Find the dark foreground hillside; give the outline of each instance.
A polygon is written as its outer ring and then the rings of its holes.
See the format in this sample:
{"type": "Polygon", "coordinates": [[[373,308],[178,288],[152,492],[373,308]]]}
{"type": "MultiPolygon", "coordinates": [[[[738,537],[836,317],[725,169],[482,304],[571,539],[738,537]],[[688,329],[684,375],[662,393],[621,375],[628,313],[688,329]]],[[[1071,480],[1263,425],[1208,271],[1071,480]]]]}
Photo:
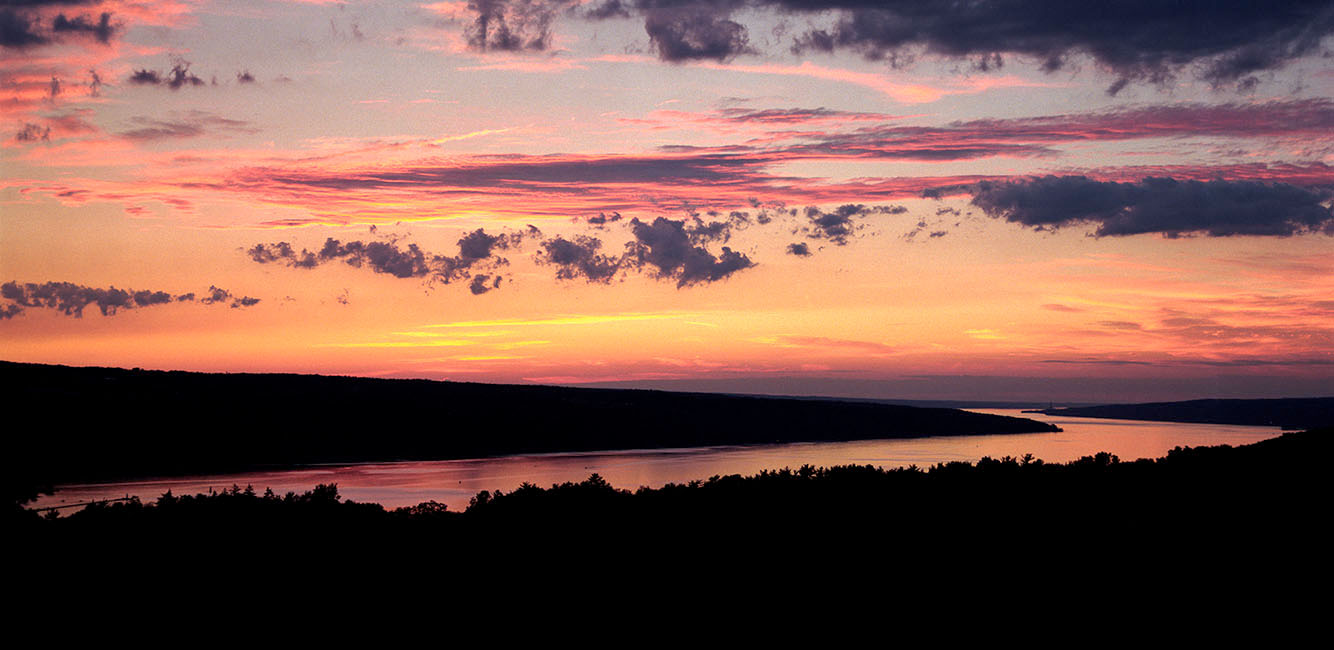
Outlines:
{"type": "Polygon", "coordinates": [[[194,474],[313,463],[466,458],[525,453],[956,435],[1040,432],[1059,429],[1037,421],[953,410],[832,401],[728,396],[722,395],[298,375],[220,374],[68,367],[0,362],[0,381],[6,388],[5,401],[29,417],[33,425],[6,430],[6,479],[43,483],[64,483],[114,478],[194,474]]]}
{"type": "Polygon", "coordinates": [[[1248,399],[1208,399],[1172,402],[1106,405],[1044,409],[1039,412],[1051,415],[1138,420],[1264,426],[1277,426],[1290,430],[1334,426],[1334,397],[1318,398],[1248,399]]]}
{"type": "Polygon", "coordinates": [[[332,484],[304,494],[274,495],[243,487],[212,495],[164,495],[154,503],[129,502],[90,507],[63,519],[42,519],[30,511],[10,510],[12,538],[43,554],[54,547],[100,553],[122,548],[135,557],[207,558],[209,562],[245,557],[257,562],[307,562],[319,557],[375,559],[389,564],[450,558],[460,570],[481,570],[466,559],[488,557],[510,562],[555,561],[613,568],[624,562],[733,558],[739,561],[774,560],[795,566],[855,560],[872,570],[884,563],[911,563],[926,557],[966,563],[993,556],[1004,562],[1059,558],[1090,569],[1131,559],[1187,563],[1223,555],[1288,560],[1321,544],[1330,483],[1329,462],[1333,429],[1295,433],[1237,448],[1224,446],[1174,450],[1163,458],[1123,462],[1105,453],[1055,465],[1028,456],[887,470],[864,466],[782,469],[751,476],[717,476],[685,484],[633,490],[608,485],[595,474],[583,482],[547,487],[526,485],[510,493],[479,493],[465,512],[454,513],[432,502],[395,510],[341,500],[332,484]]]}

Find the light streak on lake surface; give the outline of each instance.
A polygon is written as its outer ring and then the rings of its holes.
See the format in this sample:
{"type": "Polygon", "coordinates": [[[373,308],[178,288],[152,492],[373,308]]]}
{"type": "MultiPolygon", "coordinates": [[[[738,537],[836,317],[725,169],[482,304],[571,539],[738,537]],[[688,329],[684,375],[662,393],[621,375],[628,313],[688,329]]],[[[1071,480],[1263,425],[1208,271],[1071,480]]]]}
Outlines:
{"type": "Polygon", "coordinates": [[[150,503],[169,489],[177,496],[250,485],[259,493],[270,487],[276,494],[307,491],[319,483],[336,483],[341,496],[357,502],[375,502],[390,508],[434,500],[460,512],[480,490],[511,491],[526,481],[542,487],[569,481],[579,482],[596,472],[617,488],[653,487],[728,474],[750,475],[772,468],[858,464],[884,467],[927,466],[948,461],[974,461],[985,456],[996,458],[1029,454],[1048,462],[1064,462],[1105,450],[1125,460],[1160,457],[1176,446],[1245,445],[1282,434],[1280,428],[1268,427],[1137,421],[1050,416],[997,409],[971,409],[979,412],[1026,417],[1055,424],[1065,430],[1058,433],[961,436],[855,441],[542,454],[439,461],[417,461],[317,466],[282,470],[60,486],[53,495],[44,495],[32,507],[43,507],[133,496],[150,503]]]}

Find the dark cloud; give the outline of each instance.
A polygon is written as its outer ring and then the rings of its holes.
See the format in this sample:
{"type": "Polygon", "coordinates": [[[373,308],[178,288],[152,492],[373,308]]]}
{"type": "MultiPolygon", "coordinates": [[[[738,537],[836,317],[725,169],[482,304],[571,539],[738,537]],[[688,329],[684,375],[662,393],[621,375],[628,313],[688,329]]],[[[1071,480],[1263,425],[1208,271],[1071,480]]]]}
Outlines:
{"type": "Polygon", "coordinates": [[[827,213],[814,206],[807,207],[804,212],[806,223],[799,230],[810,238],[827,240],[839,246],[846,245],[848,240],[861,227],[853,220],[873,214],[900,214],[906,212],[906,208],[899,206],[869,206],[858,204],[845,204],[827,213]]]}
{"type": "Polygon", "coordinates": [[[502,234],[489,235],[480,228],[466,234],[458,240],[459,254],[455,256],[436,255],[432,257],[434,277],[446,283],[453,281],[466,279],[470,276],[472,268],[485,260],[487,266],[494,267],[508,264],[508,260],[494,255],[494,251],[507,249],[512,242],[517,245],[524,233],[502,234]]]}
{"type": "Polygon", "coordinates": [[[279,242],[274,244],[257,244],[247,252],[255,262],[262,263],[283,262],[292,267],[309,269],[318,266],[320,259],[316,254],[304,249],[298,255],[288,242],[279,242]]]}
{"type": "Polygon", "coordinates": [[[172,296],[166,292],[158,291],[141,290],[133,293],[133,298],[136,305],[141,307],[146,306],[169,303],[173,301],[172,296]]]}
{"type": "Polygon", "coordinates": [[[156,71],[145,69],[139,69],[134,71],[128,79],[128,83],[139,85],[157,85],[163,82],[162,76],[156,71]]]}
{"type": "Polygon", "coordinates": [[[724,243],[729,242],[734,229],[744,227],[750,223],[749,215],[741,211],[733,211],[725,215],[711,210],[707,215],[712,219],[722,218],[717,220],[706,221],[697,215],[691,217],[685,224],[684,228],[691,241],[695,243],[720,242],[724,243]]]}
{"type": "Polygon", "coordinates": [[[832,26],[807,30],[794,40],[794,52],[850,50],[869,58],[903,66],[919,53],[972,60],[975,68],[983,72],[1003,68],[1009,55],[1032,60],[1049,72],[1068,67],[1074,57],[1083,55],[1119,77],[1107,90],[1114,95],[1134,80],[1165,81],[1186,68],[1215,86],[1236,83],[1241,90],[1255,85],[1254,73],[1277,69],[1297,58],[1319,52],[1322,41],[1334,31],[1334,6],[1327,0],[1291,0],[1280,3],[1259,3],[1248,0],[1124,0],[1111,7],[1104,4],[1058,0],[845,0],[606,0],[582,12],[583,17],[596,20],[640,15],[660,58],[669,61],[708,59],[723,61],[748,50],[748,29],[732,19],[741,8],[766,9],[787,15],[833,16],[832,26]]]}
{"type": "Polygon", "coordinates": [[[698,243],[701,239],[697,232],[687,227],[687,222],[658,217],[651,224],[634,219],[629,223],[635,240],[628,245],[625,259],[638,266],[649,265],[658,278],[676,280],[678,288],[722,280],[741,270],[756,266],[748,257],[725,246],[717,257],[698,243]]]}
{"type": "Polygon", "coordinates": [[[464,32],[470,48],[481,51],[543,51],[549,48],[551,40],[551,24],[556,14],[577,4],[574,0],[469,0],[467,8],[477,16],[464,32]]]}
{"type": "Polygon", "coordinates": [[[98,18],[91,15],[78,15],[68,16],[63,12],[57,14],[47,22],[42,16],[29,10],[44,6],[69,6],[87,3],[74,1],[64,2],[20,2],[6,2],[6,7],[0,9],[0,47],[20,49],[43,45],[61,40],[66,37],[88,38],[104,44],[108,44],[119,28],[112,23],[112,13],[102,13],[98,18]]]}
{"type": "Polygon", "coordinates": [[[159,85],[174,90],[189,86],[201,86],[206,85],[205,81],[190,71],[191,63],[177,58],[173,63],[172,68],[165,74],[154,70],[144,69],[136,69],[128,79],[129,83],[139,85],[159,85]]]}
{"type": "Polygon", "coordinates": [[[54,308],[70,316],[81,317],[85,307],[95,304],[104,316],[115,314],[118,309],[135,307],[130,292],[112,287],[105,289],[89,287],[66,282],[28,283],[21,285],[13,280],[0,286],[0,296],[22,307],[39,307],[54,308]]]}
{"type": "Polygon", "coordinates": [[[786,251],[790,255],[806,257],[812,254],[807,244],[803,242],[798,243],[792,243],[787,246],[786,251]]]}
{"type": "MultiPolygon", "coordinates": [[[[103,289],[64,282],[28,283],[20,284],[14,280],[0,285],[0,297],[13,303],[0,308],[0,317],[11,318],[23,312],[25,308],[49,308],[80,319],[86,307],[94,304],[104,316],[111,316],[123,309],[131,309],[194,300],[194,293],[184,294],[173,298],[170,294],[162,291],[140,290],[124,290],[113,287],[103,289]]],[[[228,291],[211,286],[207,295],[198,302],[206,304],[230,302],[233,308],[252,306],[260,301],[256,297],[235,297],[228,291]]]]}
{"type": "Polygon", "coordinates": [[[587,19],[596,20],[603,20],[613,18],[627,18],[631,17],[631,0],[621,1],[623,0],[607,0],[597,5],[587,8],[581,15],[587,19]]]}
{"type": "Polygon", "coordinates": [[[205,304],[210,304],[216,302],[224,302],[231,296],[230,292],[211,285],[208,292],[200,301],[205,304]]]}
{"type": "Polygon", "coordinates": [[[294,257],[294,251],[289,242],[278,242],[274,244],[257,244],[246,251],[253,261],[263,264],[275,262],[286,259],[290,259],[294,257]]]}
{"type": "Polygon", "coordinates": [[[849,204],[841,206],[830,212],[824,212],[813,206],[807,207],[805,213],[808,224],[806,228],[809,237],[816,239],[826,239],[837,245],[845,245],[856,227],[851,219],[865,215],[866,206],[849,204]]]}
{"type": "Polygon", "coordinates": [[[25,123],[23,127],[15,136],[16,141],[23,142],[50,141],[51,127],[38,125],[33,123],[25,123]]]}
{"type": "Polygon", "coordinates": [[[925,231],[930,225],[924,220],[919,220],[915,225],[912,230],[904,234],[901,238],[906,241],[910,242],[914,240],[918,234],[925,231]]]}
{"type": "Polygon", "coordinates": [[[1015,181],[983,181],[971,187],[972,202],[988,215],[1039,229],[1051,229],[1082,223],[1096,225],[1094,236],[1117,236],[1152,233],[1173,237],[1199,232],[1209,236],[1251,235],[1256,236],[1284,236],[1320,232],[1334,236],[1334,210],[1328,205],[1334,193],[1326,187],[1305,188],[1287,184],[1250,181],[1204,181],[1149,177],[1137,182],[1096,181],[1082,176],[1047,176],[1015,181]]]}
{"type": "Polygon", "coordinates": [[[710,242],[728,242],[734,229],[751,223],[746,212],[734,211],[727,214],[708,212],[709,221],[697,215],[679,221],[658,217],[651,224],[633,218],[628,225],[633,237],[621,255],[602,253],[603,241],[589,235],[557,236],[544,240],[534,260],[539,264],[557,266],[557,279],[583,279],[592,283],[608,283],[622,271],[647,269],[656,278],[676,280],[678,288],[722,280],[738,271],[755,265],[748,257],[725,246],[717,256],[705,248],[710,242]]]}
{"type": "Polygon", "coordinates": [[[1317,51],[1322,39],[1334,32],[1334,6],[1326,0],[1297,0],[1270,4],[1236,0],[1165,2],[1157,0],[1125,0],[1110,8],[1102,4],[1043,0],[997,0],[963,3],[947,0],[889,0],[882,2],[850,0],[761,0],[760,4],[796,11],[836,10],[838,18],[831,30],[812,30],[799,39],[796,50],[851,49],[873,59],[891,58],[918,49],[937,55],[974,58],[984,70],[1004,65],[1003,53],[1037,60],[1048,72],[1064,67],[1073,55],[1084,54],[1121,77],[1108,91],[1115,93],[1133,79],[1166,80],[1185,66],[1193,66],[1200,78],[1216,84],[1240,81],[1253,72],[1275,69],[1296,58],[1317,51]]]}
{"type": "Polygon", "coordinates": [[[509,238],[503,234],[488,235],[480,228],[467,234],[458,240],[460,252],[459,257],[468,260],[478,260],[490,257],[495,249],[504,249],[508,247],[509,238]]]}
{"type": "Polygon", "coordinates": [[[622,269],[623,259],[617,256],[610,256],[600,253],[602,243],[599,239],[584,235],[577,235],[569,239],[558,236],[543,241],[535,260],[540,264],[550,264],[558,267],[556,277],[560,279],[584,279],[590,282],[608,283],[622,269]]]}
{"type": "Polygon", "coordinates": [[[236,73],[237,82],[243,84],[255,83],[256,81],[255,77],[247,70],[236,73]]]}
{"type": "Polygon", "coordinates": [[[328,237],[321,249],[317,253],[304,249],[298,254],[290,243],[257,244],[245,252],[257,263],[282,263],[290,267],[311,269],[330,261],[340,260],[349,265],[358,268],[365,266],[378,273],[384,273],[400,278],[423,277],[434,271],[425,254],[416,244],[410,244],[405,248],[401,248],[394,242],[373,241],[368,243],[357,240],[345,242],[328,237]]]}
{"type": "Polygon", "coordinates": [[[622,215],[618,212],[613,211],[609,213],[601,212],[598,215],[586,218],[585,222],[598,228],[609,223],[613,223],[622,220],[622,215]]]}
{"type": "Polygon", "coordinates": [[[499,287],[503,279],[503,276],[491,276],[487,274],[476,274],[472,279],[469,285],[470,292],[474,295],[480,295],[499,287]]]}
{"type": "Polygon", "coordinates": [[[62,13],[57,15],[52,24],[52,31],[58,33],[72,33],[90,36],[103,44],[108,44],[116,29],[111,23],[111,14],[104,12],[95,20],[89,15],[85,15],[68,18],[62,13]]]}
{"type": "MultiPolygon", "coordinates": [[[[252,260],[262,264],[277,263],[296,268],[312,269],[325,263],[339,260],[358,269],[363,267],[399,278],[426,278],[447,283],[474,278],[470,287],[475,295],[481,286],[472,272],[476,268],[492,269],[509,263],[496,252],[520,245],[524,239],[542,235],[537,228],[531,226],[521,231],[490,234],[481,229],[466,233],[458,240],[459,254],[454,256],[431,254],[412,242],[403,247],[396,240],[367,242],[358,240],[345,242],[329,237],[317,253],[303,248],[299,253],[289,242],[259,243],[244,251],[252,260]]],[[[486,291],[500,287],[503,276],[483,274],[487,279],[486,291]]]]}
{"type": "Polygon", "coordinates": [[[50,37],[43,33],[40,25],[33,19],[27,15],[9,8],[0,9],[0,46],[8,48],[21,49],[45,44],[50,42],[50,37]]]}
{"type": "Polygon", "coordinates": [[[197,86],[204,85],[205,82],[200,78],[189,71],[190,62],[179,61],[173,66],[164,80],[164,82],[171,90],[176,90],[184,86],[197,86]]]}
{"type": "Polygon", "coordinates": [[[740,54],[753,52],[748,43],[747,31],[745,27],[731,20],[729,16],[709,13],[717,10],[717,5],[710,3],[700,3],[696,6],[658,8],[647,10],[645,18],[645,29],[661,60],[672,62],[680,62],[696,60],[714,60],[725,63],[740,54]]]}
{"type": "MultiPolygon", "coordinates": [[[[197,301],[203,304],[230,304],[231,308],[249,307],[260,302],[260,299],[247,296],[235,296],[230,291],[213,286],[210,286],[204,297],[201,298],[197,301]]],[[[181,299],[186,298],[182,295],[181,299]]]]}
{"type": "Polygon", "coordinates": [[[748,29],[732,19],[733,13],[747,4],[760,4],[731,0],[708,1],[700,0],[606,0],[583,11],[582,16],[592,20],[601,20],[639,15],[644,18],[645,30],[660,59],[671,62],[702,60],[728,61],[740,54],[755,52],[749,45],[748,29]]]}
{"type": "Polygon", "coordinates": [[[0,3],[14,7],[25,7],[29,8],[46,7],[67,7],[97,4],[102,0],[0,0],[0,3]]]}
{"type": "Polygon", "coordinates": [[[425,253],[415,244],[408,244],[406,249],[400,249],[395,242],[370,242],[352,241],[345,243],[329,237],[317,256],[322,260],[341,259],[350,266],[361,268],[364,264],[376,272],[388,274],[398,278],[423,277],[433,270],[427,263],[425,253]]]}

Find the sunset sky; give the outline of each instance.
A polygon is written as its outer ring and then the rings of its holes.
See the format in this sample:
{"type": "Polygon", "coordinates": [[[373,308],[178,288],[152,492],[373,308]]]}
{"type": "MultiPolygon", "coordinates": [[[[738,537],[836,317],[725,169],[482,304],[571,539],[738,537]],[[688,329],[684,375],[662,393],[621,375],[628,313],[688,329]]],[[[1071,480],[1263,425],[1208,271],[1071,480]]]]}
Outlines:
{"type": "Polygon", "coordinates": [[[0,0],[0,360],[229,372],[289,372],[915,399],[1105,401],[1334,395],[1334,2],[1176,2],[749,0],[208,1],[0,0]]]}

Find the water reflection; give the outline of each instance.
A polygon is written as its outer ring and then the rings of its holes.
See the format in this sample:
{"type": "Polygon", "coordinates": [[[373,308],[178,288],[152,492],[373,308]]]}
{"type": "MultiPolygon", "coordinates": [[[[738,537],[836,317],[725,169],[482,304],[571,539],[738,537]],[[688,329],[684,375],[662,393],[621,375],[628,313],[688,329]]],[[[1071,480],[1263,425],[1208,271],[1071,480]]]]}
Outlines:
{"type": "MultiPolygon", "coordinates": [[[[658,486],[729,474],[753,474],[765,469],[811,465],[870,464],[884,467],[923,466],[949,461],[1031,454],[1049,462],[1067,461],[1105,450],[1126,460],[1161,456],[1174,447],[1225,444],[1246,444],[1279,435],[1278,428],[1093,419],[1021,414],[1061,426],[1065,431],[1053,433],[748,446],[548,454],[464,460],[305,467],[301,469],[59,487],[55,495],[44,496],[33,506],[44,507],[131,495],[150,502],[169,489],[178,495],[250,485],[259,491],[269,488],[279,494],[305,491],[320,483],[337,483],[342,496],[356,501],[381,503],[387,507],[413,505],[430,499],[447,504],[451,510],[462,510],[479,490],[512,490],[525,481],[540,485],[582,480],[595,471],[616,487],[658,486]]],[[[986,413],[1021,415],[1017,410],[977,410],[986,413]]]]}

